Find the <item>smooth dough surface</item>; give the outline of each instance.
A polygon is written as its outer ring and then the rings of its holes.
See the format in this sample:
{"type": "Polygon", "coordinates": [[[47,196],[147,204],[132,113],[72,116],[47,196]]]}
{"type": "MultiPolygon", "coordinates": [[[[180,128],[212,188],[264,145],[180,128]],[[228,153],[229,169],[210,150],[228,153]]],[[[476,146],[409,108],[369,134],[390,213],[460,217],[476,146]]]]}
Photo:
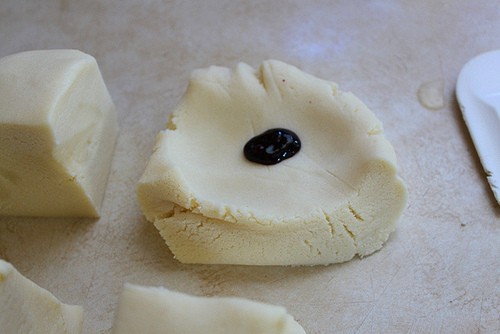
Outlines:
{"type": "Polygon", "coordinates": [[[397,174],[395,152],[383,133],[382,124],[366,106],[351,93],[342,92],[334,83],[317,78],[281,61],[266,61],[256,70],[245,64],[240,64],[233,70],[215,66],[193,72],[187,92],[172,115],[166,130],[158,135],[156,146],[138,186],[138,198],[145,216],[154,223],[177,259],[182,262],[269,265],[300,265],[323,264],[346,261],[357,254],[364,256],[380,249],[393,230],[406,202],[406,187],[397,174]],[[242,149],[249,139],[271,128],[287,128],[297,133],[302,143],[302,149],[293,157],[273,166],[264,166],[245,160],[242,149]]]}
{"type": "Polygon", "coordinates": [[[22,275],[9,263],[0,259],[0,333],[5,334],[18,334],[22,333],[39,334],[78,334],[82,332],[83,320],[83,308],[79,306],[67,305],[62,303],[48,291],[40,287],[22,275]]]}
{"type": "Polygon", "coordinates": [[[266,304],[241,298],[227,297],[198,297],[172,291],[159,287],[144,287],[130,284],[126,284],[121,295],[112,333],[117,334],[160,334],[164,333],[175,334],[218,334],[222,333],[241,334],[305,334],[303,329],[283,307],[266,304]]]}
{"type": "Polygon", "coordinates": [[[114,105],[108,92],[95,59],[91,56],[76,50],[37,50],[15,54],[0,59],[0,215],[27,216],[75,216],[98,217],[111,164],[118,128],[114,105]]]}

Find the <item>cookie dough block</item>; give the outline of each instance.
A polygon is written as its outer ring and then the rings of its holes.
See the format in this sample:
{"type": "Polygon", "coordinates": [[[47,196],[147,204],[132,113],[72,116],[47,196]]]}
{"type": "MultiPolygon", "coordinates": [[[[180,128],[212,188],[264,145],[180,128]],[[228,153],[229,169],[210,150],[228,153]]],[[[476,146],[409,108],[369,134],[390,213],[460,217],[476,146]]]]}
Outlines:
{"type": "Polygon", "coordinates": [[[285,308],[240,298],[230,297],[198,297],[171,291],[160,287],[144,287],[130,284],[126,284],[121,295],[112,333],[117,334],[134,334],[138,333],[149,334],[167,333],[172,334],[218,334],[222,333],[243,334],[265,333],[270,334],[305,334],[303,328],[287,313],[285,308]]]}
{"type": "Polygon", "coordinates": [[[83,310],[81,306],[66,305],[62,303],[48,291],[40,287],[19,273],[11,264],[0,259],[0,332],[4,334],[17,334],[21,333],[40,334],[78,334],[82,332],[83,318],[83,310]]]}
{"type": "Polygon", "coordinates": [[[395,228],[406,202],[407,194],[406,187],[398,175],[394,149],[385,137],[381,123],[365,104],[351,93],[340,91],[335,83],[317,78],[283,62],[272,60],[264,62],[257,71],[246,64],[239,64],[234,70],[215,66],[193,72],[187,92],[171,116],[167,129],[158,134],[156,146],[138,186],[138,199],[146,218],[154,223],[177,259],[186,263],[261,265],[316,265],[347,261],[357,255],[365,256],[381,248],[395,228]],[[270,167],[246,160],[242,151],[246,141],[275,127],[288,129],[299,135],[302,147],[294,156],[270,167]]]}
{"type": "Polygon", "coordinates": [[[98,217],[104,193],[118,130],[114,106],[94,58],[77,50],[40,50],[20,53],[0,58],[0,215],[25,216],[57,216],[98,217]]]}

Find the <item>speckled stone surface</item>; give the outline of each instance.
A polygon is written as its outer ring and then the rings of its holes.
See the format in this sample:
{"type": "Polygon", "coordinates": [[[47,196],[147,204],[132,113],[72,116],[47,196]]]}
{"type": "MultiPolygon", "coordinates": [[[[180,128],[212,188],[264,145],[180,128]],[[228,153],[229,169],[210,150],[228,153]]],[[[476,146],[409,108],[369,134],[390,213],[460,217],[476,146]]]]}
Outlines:
{"type": "Polygon", "coordinates": [[[500,48],[500,4],[495,1],[430,1],[198,1],[122,0],[98,1],[2,0],[0,7],[0,56],[33,49],[76,48],[95,56],[117,108],[121,128],[100,220],[12,218],[0,217],[0,257],[12,263],[20,272],[68,303],[84,305],[85,313],[84,333],[109,333],[117,300],[124,282],[165,287],[197,295],[239,296],[285,306],[309,333],[499,333],[500,329],[500,212],[487,183],[455,99],[454,88],[459,69],[472,57],[484,51],[500,48]],[[255,67],[268,58],[283,60],[317,76],[337,82],[342,90],[350,90],[363,100],[384,123],[386,134],[396,149],[401,172],[409,187],[409,202],[398,229],[382,250],[368,257],[337,265],[314,267],[263,267],[184,265],[175,261],[153,225],[141,217],[134,190],[152,150],[157,132],[164,128],[169,114],[183,95],[191,70],[215,64],[232,67],[242,60],[255,67]],[[444,80],[444,108],[429,110],[419,103],[417,95],[420,85],[437,80],[444,80]]]}

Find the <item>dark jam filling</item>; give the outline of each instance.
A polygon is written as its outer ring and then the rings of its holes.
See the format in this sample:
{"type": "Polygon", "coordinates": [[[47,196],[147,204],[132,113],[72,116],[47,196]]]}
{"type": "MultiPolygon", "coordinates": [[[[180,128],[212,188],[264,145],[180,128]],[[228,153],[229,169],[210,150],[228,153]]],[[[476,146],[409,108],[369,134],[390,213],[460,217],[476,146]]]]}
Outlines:
{"type": "Polygon", "coordinates": [[[293,132],[289,130],[280,128],[277,128],[268,130],[261,134],[254,137],[248,141],[244,147],[244,156],[250,161],[265,165],[273,165],[292,157],[301,149],[301,143],[299,137],[293,132]]]}

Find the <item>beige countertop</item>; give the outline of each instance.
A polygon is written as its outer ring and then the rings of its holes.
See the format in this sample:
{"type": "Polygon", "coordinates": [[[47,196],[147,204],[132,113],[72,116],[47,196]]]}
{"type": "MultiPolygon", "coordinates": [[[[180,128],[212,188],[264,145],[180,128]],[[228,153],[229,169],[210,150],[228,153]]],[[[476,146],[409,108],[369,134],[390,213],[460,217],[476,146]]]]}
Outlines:
{"type": "Polygon", "coordinates": [[[80,0],[2,0],[0,4],[0,56],[31,49],[76,48],[95,56],[117,107],[121,129],[100,220],[0,218],[0,256],[15,265],[22,273],[66,302],[85,306],[85,333],[108,333],[123,282],[166,287],[198,295],[239,296],[285,306],[310,333],[500,333],[500,210],[493,198],[454,97],[454,87],[459,70],[466,61],[481,52],[500,48],[500,4],[496,1],[242,1],[80,0]],[[136,202],[135,187],[152,150],[156,134],[164,127],[169,113],[181,98],[191,70],[213,64],[233,67],[241,60],[255,67],[268,58],[283,60],[318,76],[336,82],[362,99],[380,118],[397,153],[401,176],[408,182],[409,201],[398,228],[381,251],[362,259],[355,259],[345,264],[316,267],[265,267],[182,265],[174,259],[154,227],[143,218],[136,202]],[[426,109],[416,97],[420,85],[443,79],[445,107],[435,110],[426,109]]]}

